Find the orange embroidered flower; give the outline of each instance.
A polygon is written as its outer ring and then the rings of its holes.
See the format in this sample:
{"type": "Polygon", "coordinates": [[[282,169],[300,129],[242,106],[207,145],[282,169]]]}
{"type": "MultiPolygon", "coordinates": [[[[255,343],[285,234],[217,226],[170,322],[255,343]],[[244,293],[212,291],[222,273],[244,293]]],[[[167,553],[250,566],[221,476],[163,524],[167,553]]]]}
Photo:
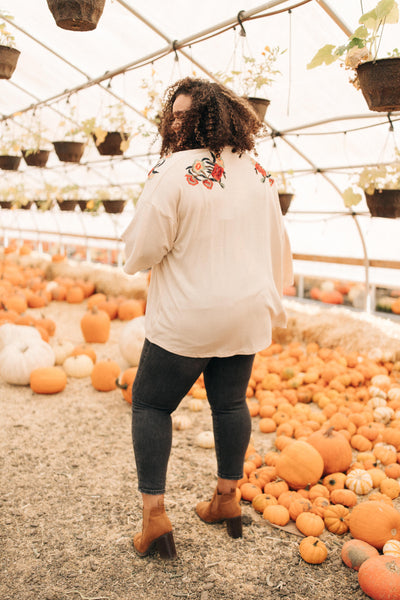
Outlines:
{"type": "Polygon", "coordinates": [[[188,183],[193,186],[198,184],[199,182],[190,174],[186,174],[185,176],[188,183]]]}

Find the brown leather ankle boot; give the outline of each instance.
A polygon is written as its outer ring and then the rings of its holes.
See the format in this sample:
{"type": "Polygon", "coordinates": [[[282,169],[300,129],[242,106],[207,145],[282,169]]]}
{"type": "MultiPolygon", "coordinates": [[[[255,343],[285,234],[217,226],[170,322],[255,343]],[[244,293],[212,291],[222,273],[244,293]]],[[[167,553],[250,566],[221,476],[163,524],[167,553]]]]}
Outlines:
{"type": "Polygon", "coordinates": [[[241,507],[238,502],[235,489],[228,493],[224,493],[220,494],[217,488],[210,502],[201,502],[196,505],[196,513],[201,519],[207,523],[216,523],[226,521],[228,534],[234,538],[242,537],[241,507]]]}
{"type": "Polygon", "coordinates": [[[165,511],[163,500],[160,500],[157,507],[149,509],[143,509],[143,519],[142,532],[135,535],[133,541],[135,549],[140,556],[146,556],[157,549],[161,558],[166,559],[172,559],[177,557],[172,531],[172,525],[165,511]]]}

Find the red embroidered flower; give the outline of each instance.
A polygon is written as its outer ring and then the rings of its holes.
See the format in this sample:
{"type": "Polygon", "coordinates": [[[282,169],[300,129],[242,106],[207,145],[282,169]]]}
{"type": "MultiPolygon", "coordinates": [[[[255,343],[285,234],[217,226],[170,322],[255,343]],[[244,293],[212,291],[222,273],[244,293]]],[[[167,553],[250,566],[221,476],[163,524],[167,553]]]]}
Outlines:
{"type": "Polygon", "coordinates": [[[199,182],[190,174],[186,174],[185,176],[187,181],[189,184],[194,186],[198,184],[199,182]]]}
{"type": "Polygon", "coordinates": [[[224,172],[224,170],[220,165],[216,164],[215,165],[212,171],[211,176],[218,181],[220,181],[224,172]]]}
{"type": "Polygon", "coordinates": [[[274,184],[274,180],[271,176],[269,179],[270,186],[272,186],[274,184]]]}
{"type": "Polygon", "coordinates": [[[266,178],[267,174],[264,168],[258,163],[256,163],[255,166],[256,171],[260,173],[264,178],[265,176],[266,178]]]}
{"type": "Polygon", "coordinates": [[[213,185],[213,182],[211,180],[207,179],[203,181],[203,185],[208,189],[212,189],[213,185]]]}

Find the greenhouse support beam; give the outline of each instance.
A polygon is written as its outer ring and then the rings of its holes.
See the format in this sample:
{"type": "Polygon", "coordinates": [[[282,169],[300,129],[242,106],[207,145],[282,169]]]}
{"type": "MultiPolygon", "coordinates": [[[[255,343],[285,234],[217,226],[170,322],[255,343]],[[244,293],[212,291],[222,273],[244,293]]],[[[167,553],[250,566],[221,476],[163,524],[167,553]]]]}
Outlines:
{"type": "Polygon", "coordinates": [[[346,35],[347,37],[351,36],[353,32],[352,32],[349,28],[340,18],[329,5],[325,0],[317,0],[317,2],[320,6],[329,16],[340,28],[346,35]]]}
{"type": "MultiPolygon", "coordinates": [[[[90,76],[63,56],[55,51],[25,30],[6,17],[3,17],[8,23],[17,29],[36,43],[43,47],[47,51],[52,54],[65,63],[74,70],[82,75],[90,82],[91,79],[90,76]]],[[[107,87],[98,83],[99,87],[119,101],[123,103],[140,116],[144,119],[147,119],[150,123],[151,121],[144,116],[140,110],[131,105],[124,99],[107,87]]],[[[27,94],[26,90],[22,90],[27,94]]],[[[33,94],[28,94],[34,97],[33,94]]],[[[40,104],[41,101],[38,99],[40,104]]],[[[66,115],[61,115],[64,117],[66,115]]]]}
{"type": "MultiPolygon", "coordinates": [[[[292,127],[281,131],[281,134],[284,135],[290,133],[294,133],[298,134],[300,130],[311,128],[330,123],[334,123],[348,120],[369,119],[383,119],[381,125],[387,125],[388,123],[387,116],[382,114],[372,114],[366,114],[346,115],[335,117],[325,119],[292,127]]],[[[390,116],[399,116],[400,112],[393,112],[390,116]]]]}
{"type": "MultiPolygon", "coordinates": [[[[134,68],[160,58],[174,52],[183,46],[187,45],[199,38],[203,37],[208,34],[215,32],[224,27],[231,26],[238,22],[236,14],[235,16],[227,20],[181,40],[176,40],[168,45],[145,56],[111,71],[107,71],[102,75],[67,90],[65,90],[33,105],[20,109],[14,112],[22,113],[27,112],[37,107],[47,105],[51,102],[57,101],[72,94],[101,83],[134,68]]],[[[288,0],[270,0],[270,1],[248,11],[243,11],[241,18],[242,21],[248,20],[252,16],[281,4],[288,0]]],[[[14,113],[10,115],[4,116],[0,120],[5,120],[12,117],[14,113]]]]}

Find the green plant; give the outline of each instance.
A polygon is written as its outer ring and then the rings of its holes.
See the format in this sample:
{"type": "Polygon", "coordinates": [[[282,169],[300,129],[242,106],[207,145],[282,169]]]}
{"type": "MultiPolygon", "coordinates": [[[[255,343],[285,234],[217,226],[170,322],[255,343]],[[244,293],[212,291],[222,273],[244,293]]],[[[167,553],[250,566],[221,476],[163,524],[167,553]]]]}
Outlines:
{"type": "Polygon", "coordinates": [[[129,148],[131,137],[132,126],[127,120],[123,103],[119,103],[107,106],[107,110],[101,118],[91,117],[82,121],[78,127],[72,130],[72,134],[81,133],[88,138],[94,136],[96,147],[104,142],[108,132],[113,131],[118,132],[124,135],[119,148],[124,152],[129,148]]]}
{"type": "MultiPolygon", "coordinates": [[[[0,24],[0,45],[15,48],[15,39],[13,35],[7,28],[8,24],[3,20],[0,24]]],[[[5,18],[12,20],[14,16],[7,14],[3,11],[0,10],[0,19],[5,18]]]]}
{"type": "Polygon", "coordinates": [[[57,194],[59,194],[59,189],[57,186],[47,183],[45,183],[42,189],[38,190],[37,194],[38,198],[36,201],[37,207],[38,205],[39,210],[44,211],[49,210],[52,206],[57,197],[57,194]]]}
{"type": "MultiPolygon", "coordinates": [[[[348,43],[338,46],[328,44],[319,49],[311,61],[307,65],[307,69],[311,69],[324,64],[329,65],[338,60],[344,65],[345,69],[350,69],[355,71],[360,64],[364,62],[376,60],[382,36],[383,30],[385,24],[396,24],[399,20],[399,8],[396,0],[380,0],[373,10],[363,13],[359,20],[360,26],[356,30],[348,39],[348,43]]],[[[350,81],[358,90],[359,84],[356,71],[350,81]]],[[[396,48],[387,54],[390,57],[400,57],[400,51],[396,48]]]]}
{"type": "Polygon", "coordinates": [[[282,54],[287,50],[282,50],[278,47],[271,48],[266,45],[264,49],[261,53],[261,58],[257,59],[253,57],[243,56],[243,67],[240,69],[234,69],[227,72],[220,71],[214,74],[224,85],[231,87],[239,94],[245,96],[250,97],[255,95],[266,87],[269,87],[275,80],[276,76],[282,73],[274,66],[278,58],[282,54]]]}
{"type": "Polygon", "coordinates": [[[291,178],[292,171],[281,171],[279,172],[271,172],[271,176],[277,184],[278,189],[278,193],[282,194],[285,193],[293,193],[293,188],[291,178]]]}
{"type": "Polygon", "coordinates": [[[364,167],[357,175],[352,184],[343,192],[342,196],[346,207],[350,207],[357,204],[361,201],[363,196],[360,192],[363,191],[369,194],[373,194],[375,190],[386,189],[391,189],[400,190],[400,152],[396,150],[396,160],[387,165],[380,165],[364,167]]]}
{"type": "Polygon", "coordinates": [[[12,201],[13,205],[18,208],[27,204],[29,200],[26,196],[25,189],[23,184],[19,184],[12,186],[7,186],[0,188],[0,201],[12,201]]]}

